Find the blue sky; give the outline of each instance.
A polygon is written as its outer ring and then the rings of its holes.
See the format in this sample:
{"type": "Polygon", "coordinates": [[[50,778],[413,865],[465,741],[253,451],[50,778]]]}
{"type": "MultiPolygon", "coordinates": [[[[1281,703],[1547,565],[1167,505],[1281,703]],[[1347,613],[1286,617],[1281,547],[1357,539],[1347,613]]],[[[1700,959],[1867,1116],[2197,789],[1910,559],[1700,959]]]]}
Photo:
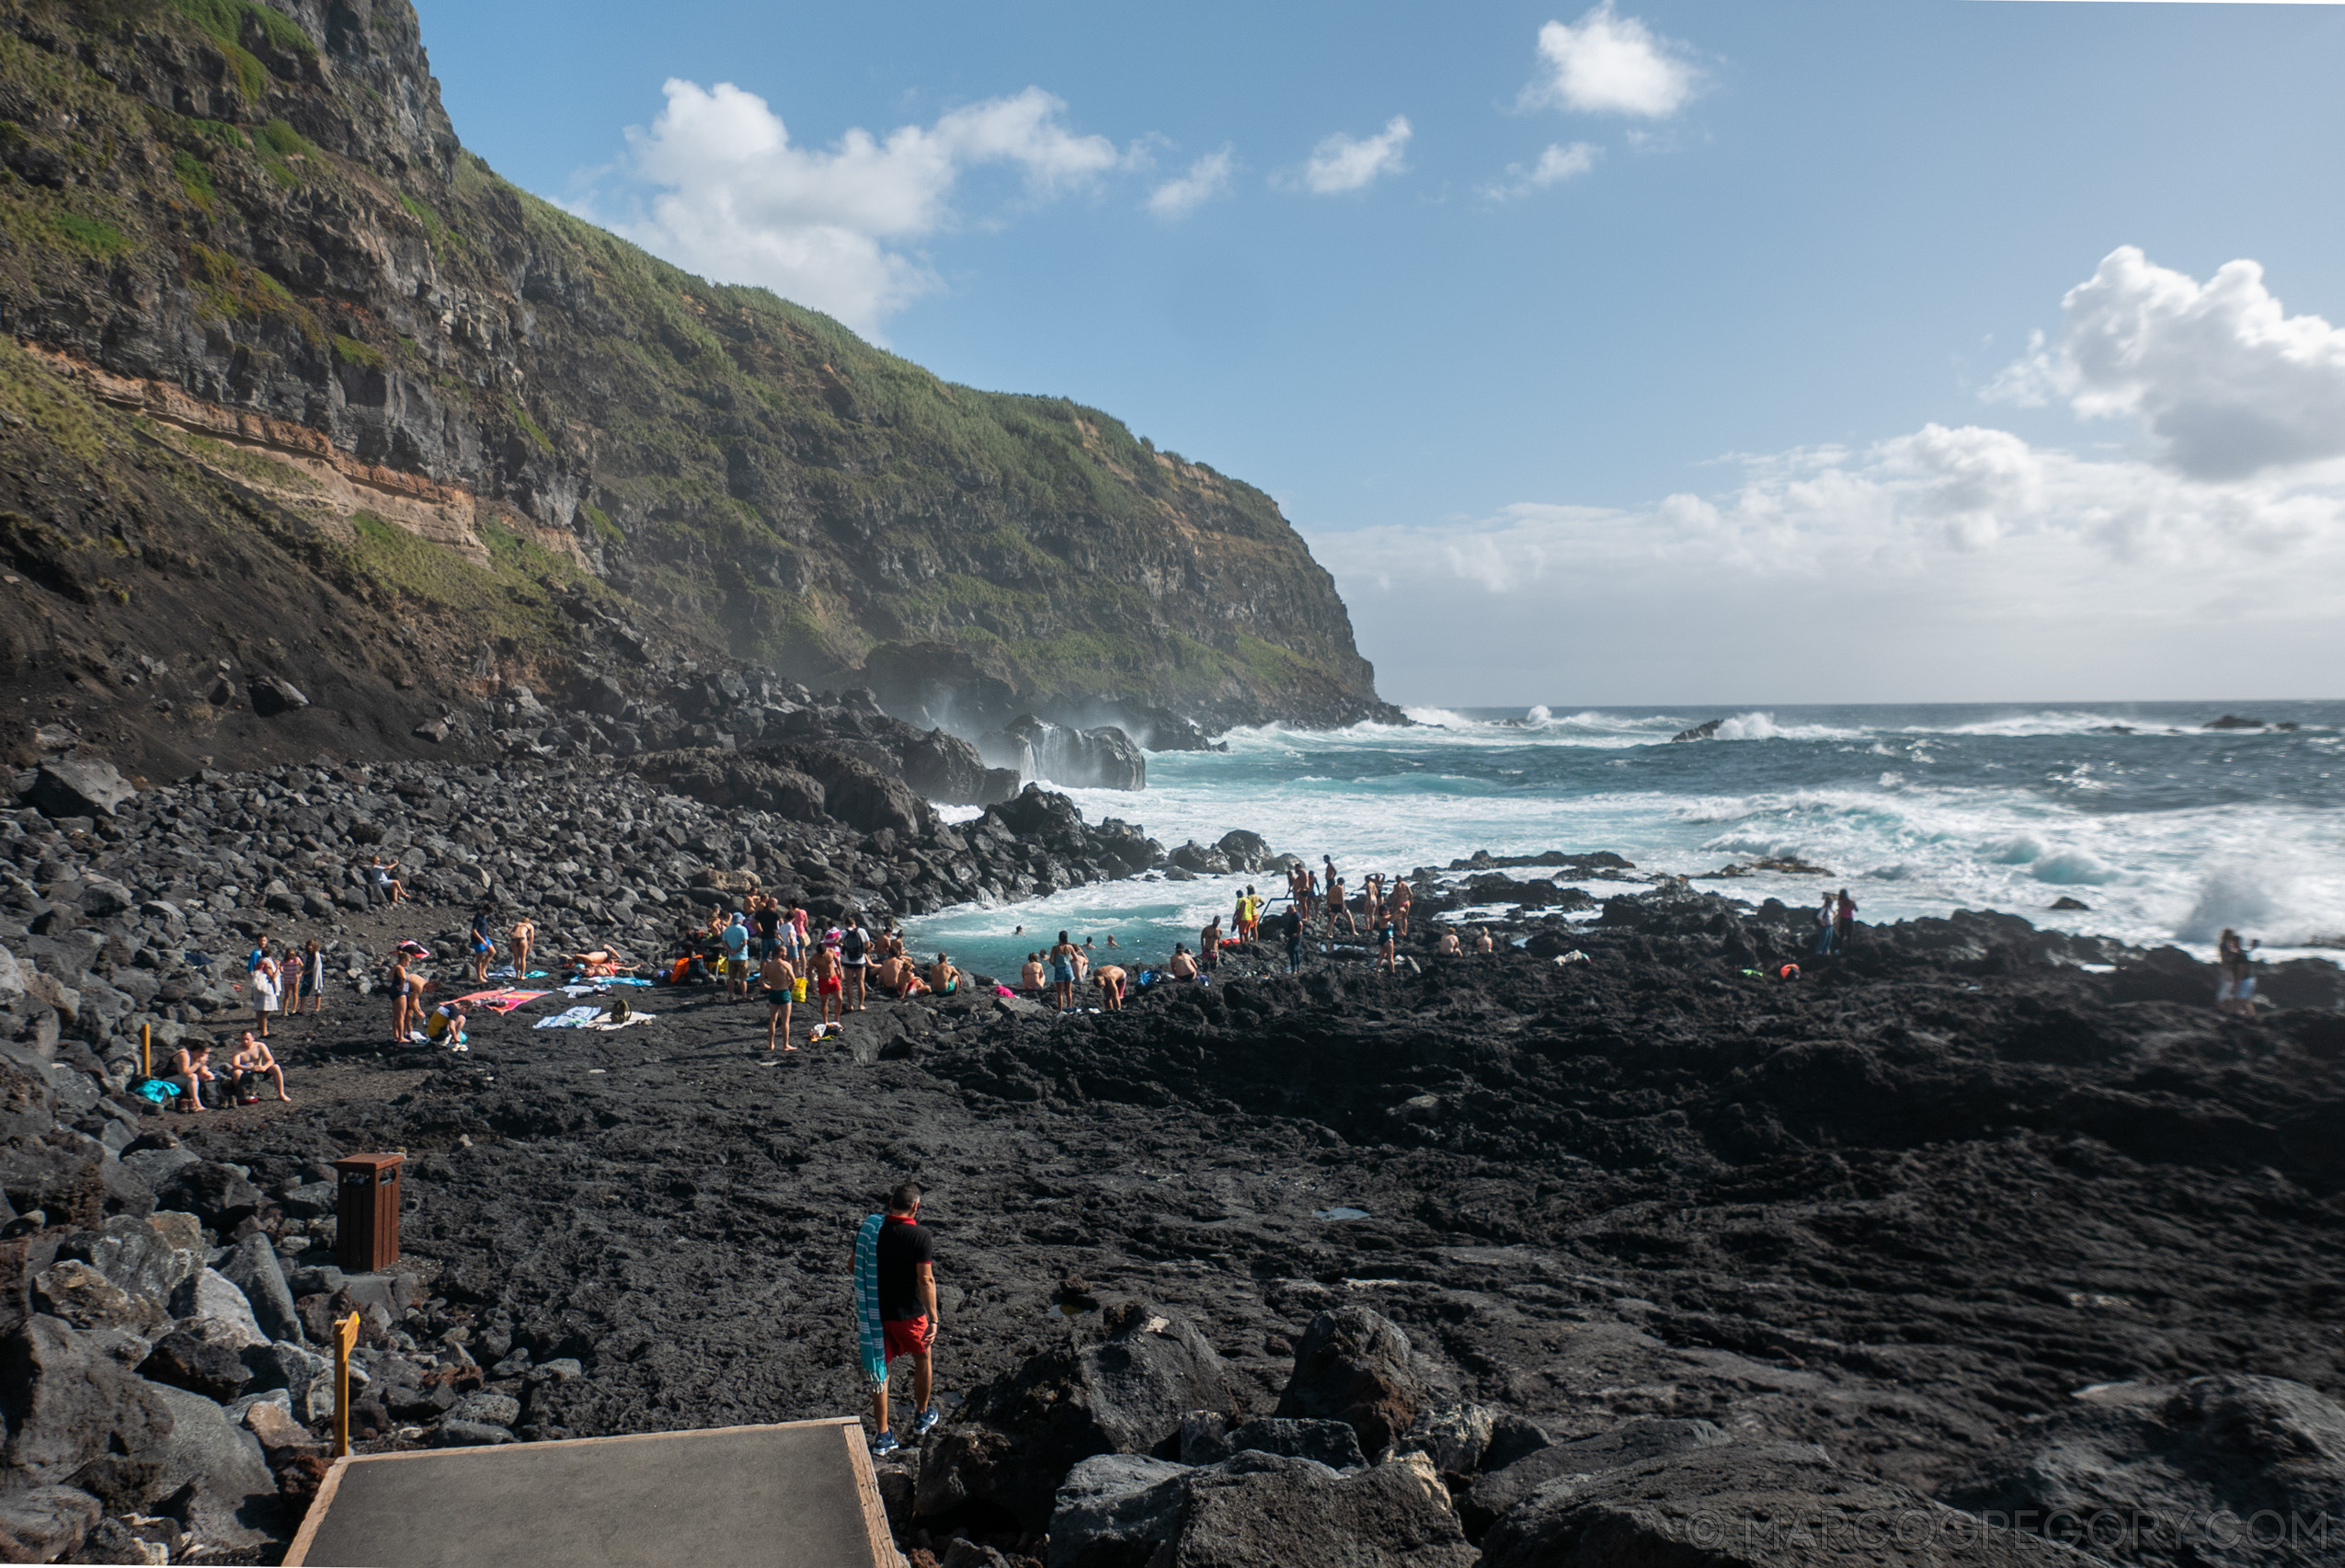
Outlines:
{"type": "Polygon", "coordinates": [[[1995,0],[1425,6],[749,5],[421,4],[426,40],[459,134],[502,172],[695,269],[816,303],[953,380],[1075,397],[1274,495],[1342,585],[1388,693],[1404,701],[1556,703],[2333,695],[2342,635],[2329,601],[2345,547],[2345,251],[2339,175],[2345,8],[2319,6],[1998,3],[1995,0]]]}

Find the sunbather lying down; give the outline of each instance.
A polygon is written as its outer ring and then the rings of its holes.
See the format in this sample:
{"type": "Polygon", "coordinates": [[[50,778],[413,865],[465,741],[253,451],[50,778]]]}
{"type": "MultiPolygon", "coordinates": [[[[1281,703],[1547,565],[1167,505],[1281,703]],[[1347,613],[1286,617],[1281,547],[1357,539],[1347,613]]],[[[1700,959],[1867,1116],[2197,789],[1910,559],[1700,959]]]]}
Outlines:
{"type": "Polygon", "coordinates": [[[614,949],[604,948],[569,955],[568,961],[577,971],[584,975],[606,977],[614,974],[620,968],[626,966],[626,960],[614,949]]]}

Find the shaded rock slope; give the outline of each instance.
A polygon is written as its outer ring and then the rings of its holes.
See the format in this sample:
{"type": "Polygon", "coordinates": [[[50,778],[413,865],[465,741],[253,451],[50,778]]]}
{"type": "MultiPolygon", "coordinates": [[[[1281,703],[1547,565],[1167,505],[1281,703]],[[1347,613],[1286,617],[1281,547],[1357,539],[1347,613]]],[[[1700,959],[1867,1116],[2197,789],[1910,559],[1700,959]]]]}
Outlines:
{"type": "Polygon", "coordinates": [[[871,685],[896,712],[975,735],[1025,714],[1150,733],[1274,718],[1327,724],[1383,712],[1331,580],[1262,492],[1154,448],[1106,416],[1065,401],[955,387],[763,291],[707,285],[513,188],[461,146],[442,110],[406,0],[8,0],[0,17],[0,321],[23,349],[0,353],[0,664],[13,683],[133,751],[298,761],[326,739],[370,757],[413,751],[412,728],[449,709],[468,719],[506,684],[566,692],[644,664],[744,662],[815,685],[871,685]],[[290,735],[251,723],[250,678],[281,679],[308,699],[290,735]],[[206,699],[220,659],[233,661],[227,698],[206,699]]]}

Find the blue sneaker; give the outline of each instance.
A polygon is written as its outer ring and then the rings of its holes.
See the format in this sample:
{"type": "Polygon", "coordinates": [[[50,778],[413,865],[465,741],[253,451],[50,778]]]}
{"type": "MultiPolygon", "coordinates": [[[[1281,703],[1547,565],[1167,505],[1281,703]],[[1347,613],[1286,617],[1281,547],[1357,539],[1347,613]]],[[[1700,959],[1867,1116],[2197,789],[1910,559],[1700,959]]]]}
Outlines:
{"type": "Polygon", "coordinates": [[[940,1419],[940,1413],[932,1406],[921,1412],[917,1416],[912,1429],[915,1438],[923,1436],[936,1426],[940,1419]]]}
{"type": "Polygon", "coordinates": [[[875,1455],[884,1456],[898,1452],[902,1446],[890,1431],[882,1431],[872,1440],[871,1450],[875,1455]]]}

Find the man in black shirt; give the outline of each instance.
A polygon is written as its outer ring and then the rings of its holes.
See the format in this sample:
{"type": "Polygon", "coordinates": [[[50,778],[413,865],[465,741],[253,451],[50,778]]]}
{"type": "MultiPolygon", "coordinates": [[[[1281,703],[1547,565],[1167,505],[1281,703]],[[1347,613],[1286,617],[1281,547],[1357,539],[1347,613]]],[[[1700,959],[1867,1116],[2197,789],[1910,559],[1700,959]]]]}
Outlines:
{"type": "MultiPolygon", "coordinates": [[[[877,1243],[877,1283],[886,1361],[890,1365],[902,1355],[913,1360],[913,1393],[918,1412],[911,1430],[915,1441],[936,1425],[939,1416],[932,1405],[932,1355],[939,1316],[932,1272],[933,1246],[932,1233],[916,1224],[921,1200],[920,1187],[907,1182],[891,1193],[877,1243]]],[[[873,1451],[885,1454],[899,1447],[890,1432],[887,1387],[883,1379],[873,1391],[876,1433],[873,1451]]]]}
{"type": "Polygon", "coordinates": [[[1304,926],[1304,920],[1299,901],[1292,902],[1283,917],[1283,929],[1289,973],[1298,970],[1301,960],[1304,926]]]}

